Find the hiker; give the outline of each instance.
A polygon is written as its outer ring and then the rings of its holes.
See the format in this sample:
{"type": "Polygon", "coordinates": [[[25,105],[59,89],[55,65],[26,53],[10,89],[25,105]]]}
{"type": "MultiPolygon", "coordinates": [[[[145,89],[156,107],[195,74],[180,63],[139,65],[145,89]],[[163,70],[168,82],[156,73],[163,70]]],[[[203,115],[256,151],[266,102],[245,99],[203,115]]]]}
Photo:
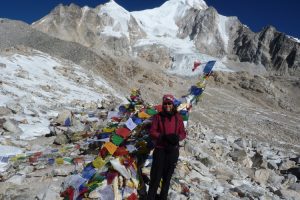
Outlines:
{"type": "Polygon", "coordinates": [[[153,161],[151,170],[150,175],[150,181],[147,199],[152,200],[156,199],[165,200],[167,199],[170,182],[173,173],[177,163],[179,155],[179,142],[186,138],[186,133],[181,115],[177,111],[174,102],[175,99],[173,95],[164,95],[163,98],[162,112],[155,115],[153,119],[150,131],[150,135],[155,143],[155,148],[153,154],[153,161]],[[160,195],[157,195],[157,191],[160,184],[162,178],[162,185],[160,195]]]}

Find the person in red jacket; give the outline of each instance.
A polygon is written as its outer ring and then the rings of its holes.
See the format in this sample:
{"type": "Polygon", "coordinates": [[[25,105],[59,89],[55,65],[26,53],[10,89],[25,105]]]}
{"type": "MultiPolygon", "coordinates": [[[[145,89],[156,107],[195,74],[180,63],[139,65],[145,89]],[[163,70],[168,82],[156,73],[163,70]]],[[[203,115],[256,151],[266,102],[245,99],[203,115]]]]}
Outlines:
{"type": "Polygon", "coordinates": [[[155,143],[155,148],[153,154],[153,161],[150,174],[150,181],[147,199],[150,200],[158,199],[163,200],[167,199],[170,182],[173,173],[177,163],[179,155],[179,142],[186,138],[186,132],[184,128],[183,120],[181,116],[177,111],[174,105],[174,101],[175,99],[173,95],[164,95],[163,98],[162,112],[155,115],[153,119],[150,131],[150,135],[155,143]],[[160,195],[157,195],[157,191],[162,178],[162,185],[160,195]]]}

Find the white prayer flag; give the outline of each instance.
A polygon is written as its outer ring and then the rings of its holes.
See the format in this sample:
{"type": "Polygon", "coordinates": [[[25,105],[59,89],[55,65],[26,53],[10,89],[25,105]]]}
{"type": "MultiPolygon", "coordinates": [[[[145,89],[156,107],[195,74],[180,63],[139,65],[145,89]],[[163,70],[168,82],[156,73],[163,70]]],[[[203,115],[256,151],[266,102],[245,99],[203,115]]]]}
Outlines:
{"type": "Polygon", "coordinates": [[[127,128],[131,130],[131,131],[136,128],[137,125],[135,124],[131,118],[130,118],[126,121],[125,126],[126,124],[127,128]]]}

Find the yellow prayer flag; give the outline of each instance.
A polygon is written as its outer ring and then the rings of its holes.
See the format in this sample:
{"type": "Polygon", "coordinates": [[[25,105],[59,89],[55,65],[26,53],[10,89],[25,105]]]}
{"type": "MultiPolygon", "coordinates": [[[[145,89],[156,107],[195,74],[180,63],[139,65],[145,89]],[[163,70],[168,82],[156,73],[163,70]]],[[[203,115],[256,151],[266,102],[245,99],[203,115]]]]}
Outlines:
{"type": "Polygon", "coordinates": [[[103,127],[103,132],[110,133],[114,131],[115,131],[116,128],[114,127],[109,128],[111,127],[105,127],[104,129],[103,127]]]}
{"type": "Polygon", "coordinates": [[[108,151],[112,156],[117,149],[117,146],[115,145],[111,142],[106,142],[104,145],[104,146],[108,151]]]}
{"type": "Polygon", "coordinates": [[[55,162],[56,160],[56,164],[60,165],[63,164],[64,164],[64,162],[63,158],[56,158],[55,162]]]}
{"type": "Polygon", "coordinates": [[[203,82],[199,82],[195,85],[200,88],[205,88],[206,85],[204,81],[204,84],[203,82]]]}
{"type": "Polygon", "coordinates": [[[143,119],[147,119],[151,117],[151,116],[144,112],[139,112],[138,115],[139,118],[143,119]]]}
{"type": "Polygon", "coordinates": [[[93,166],[96,168],[100,168],[105,164],[105,160],[104,160],[100,157],[98,156],[93,162],[93,166]]]}

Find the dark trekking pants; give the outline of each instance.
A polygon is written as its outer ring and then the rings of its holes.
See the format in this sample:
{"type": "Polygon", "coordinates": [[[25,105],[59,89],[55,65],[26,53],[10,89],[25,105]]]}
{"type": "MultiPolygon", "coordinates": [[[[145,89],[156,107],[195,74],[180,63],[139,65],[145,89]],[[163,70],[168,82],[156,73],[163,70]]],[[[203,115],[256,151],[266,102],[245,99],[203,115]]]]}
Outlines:
{"type": "Polygon", "coordinates": [[[167,150],[165,149],[155,148],[153,155],[153,161],[150,174],[150,182],[147,200],[155,200],[157,192],[160,183],[161,177],[162,179],[162,184],[161,191],[159,197],[160,200],[166,200],[168,195],[169,185],[170,187],[170,181],[178,160],[179,154],[179,147],[175,147],[167,150]]]}

